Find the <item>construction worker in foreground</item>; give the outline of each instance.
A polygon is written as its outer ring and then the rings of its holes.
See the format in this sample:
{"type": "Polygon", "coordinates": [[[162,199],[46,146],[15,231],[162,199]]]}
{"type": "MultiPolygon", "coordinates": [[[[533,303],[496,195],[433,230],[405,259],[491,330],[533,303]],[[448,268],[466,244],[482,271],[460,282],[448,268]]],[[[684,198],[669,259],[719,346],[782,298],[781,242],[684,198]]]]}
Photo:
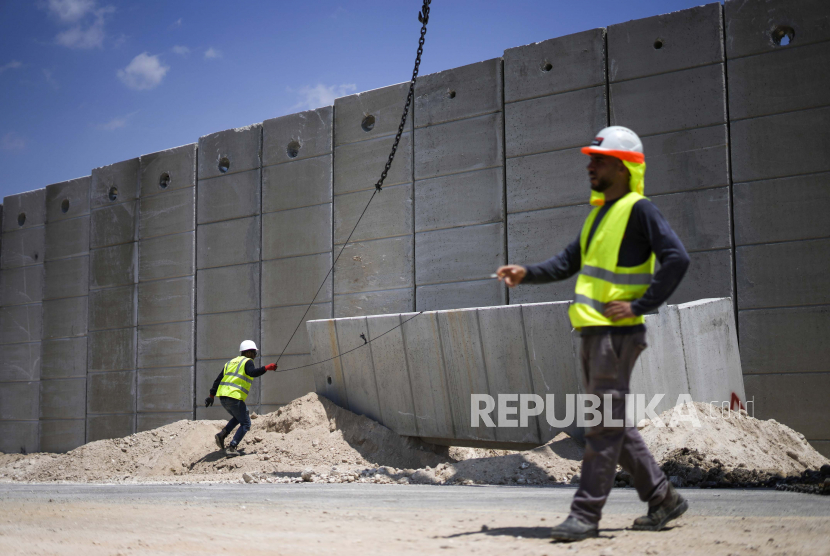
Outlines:
{"type": "MultiPolygon", "coordinates": [[[[591,185],[591,211],[578,238],[552,259],[536,265],[506,265],[497,270],[497,276],[511,288],[521,284],[541,284],[566,279],[578,273],[574,300],[569,309],[570,322],[581,334],[581,359],[586,393],[597,395],[602,401],[598,410],[605,416],[604,394],[611,394],[611,415],[615,421],[626,418],[625,401],[633,365],[647,345],[643,314],[657,309],[675,290],[689,266],[689,257],[679,239],[656,207],[644,195],[645,160],[641,141],[634,132],[624,127],[615,126],[601,130],[590,146],[581,149],[592,158],[587,167],[591,185]],[[655,274],[655,258],[660,261],[660,270],[655,274]]],[[[635,520],[632,529],[657,531],[686,511],[688,502],[674,490],[634,426],[612,426],[602,422],[586,431],[580,484],[566,520],[552,529],[552,539],[574,541],[597,536],[601,512],[614,483],[618,463],[629,473],[641,500],[648,503],[648,514],[635,520]]]]}
{"type": "Polygon", "coordinates": [[[276,364],[270,364],[260,368],[255,368],[254,360],[257,355],[258,349],[254,341],[246,340],[240,344],[240,355],[226,363],[214,382],[210,391],[209,397],[205,399],[205,407],[213,406],[215,396],[219,396],[222,407],[230,414],[231,418],[223,429],[215,435],[215,440],[220,449],[225,450],[227,456],[232,457],[239,455],[238,446],[251,426],[251,419],[245,402],[253,383],[253,379],[278,368],[276,364]],[[239,428],[226,449],[224,443],[226,439],[238,424],[239,428]]]}

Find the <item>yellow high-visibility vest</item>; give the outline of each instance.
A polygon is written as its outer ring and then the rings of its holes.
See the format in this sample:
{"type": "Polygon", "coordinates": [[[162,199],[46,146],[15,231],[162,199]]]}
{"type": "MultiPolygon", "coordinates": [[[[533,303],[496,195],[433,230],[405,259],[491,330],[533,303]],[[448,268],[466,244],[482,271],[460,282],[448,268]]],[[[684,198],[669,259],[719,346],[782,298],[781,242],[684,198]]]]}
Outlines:
{"type": "Polygon", "coordinates": [[[245,366],[251,359],[243,356],[239,356],[226,363],[223,370],[224,375],[216,394],[220,396],[235,398],[244,401],[247,399],[253,380],[245,371],[245,366]]]}
{"type": "Polygon", "coordinates": [[[645,196],[632,191],[615,202],[601,220],[591,240],[590,247],[586,249],[590,232],[600,208],[594,208],[586,220],[580,236],[581,260],[581,269],[576,282],[574,301],[568,310],[571,322],[576,330],[588,326],[629,326],[644,323],[644,316],[619,320],[615,322],[604,316],[605,305],[612,301],[633,301],[643,296],[651,283],[655,265],[655,254],[651,254],[646,262],[636,267],[618,267],[619,251],[633,206],[645,196]]]}

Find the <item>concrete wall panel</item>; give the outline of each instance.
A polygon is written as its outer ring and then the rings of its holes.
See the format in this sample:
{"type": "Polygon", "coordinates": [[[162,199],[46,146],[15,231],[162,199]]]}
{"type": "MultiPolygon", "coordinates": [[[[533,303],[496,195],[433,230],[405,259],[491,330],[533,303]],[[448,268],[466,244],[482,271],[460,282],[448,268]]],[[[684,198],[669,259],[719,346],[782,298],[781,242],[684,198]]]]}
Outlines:
{"type": "Polygon", "coordinates": [[[351,243],[346,246],[334,270],[334,287],[336,293],[354,293],[385,289],[413,287],[412,267],[415,262],[411,237],[399,237],[363,242],[351,243]]]}
{"type": "MultiPolygon", "coordinates": [[[[294,305],[311,302],[331,267],[332,256],[330,252],[314,255],[295,257],[270,261],[262,261],[262,308],[289,305],[294,305]],[[298,277],[303,277],[298,281],[292,280],[298,277]],[[286,282],[291,279],[293,283],[286,282]]],[[[332,295],[331,275],[329,276],[314,302],[322,302],[331,301],[332,295]]]]}
{"type": "Polygon", "coordinates": [[[104,288],[127,285],[135,282],[137,250],[136,242],[90,251],[90,289],[99,288],[104,288]]]}
{"type": "Polygon", "coordinates": [[[506,304],[507,297],[505,287],[500,282],[490,279],[436,284],[416,287],[416,311],[498,306],[506,304]]]}
{"type": "Polygon", "coordinates": [[[40,440],[40,450],[44,452],[59,453],[65,453],[85,443],[85,419],[79,419],[77,420],[41,420],[39,432],[40,440]]]}
{"type": "Polygon", "coordinates": [[[160,324],[149,326],[139,326],[137,332],[137,362],[140,369],[163,367],[192,365],[194,356],[194,323],[189,320],[184,322],[160,324]]]}
{"type": "Polygon", "coordinates": [[[42,295],[44,300],[87,295],[89,288],[89,256],[81,256],[75,258],[50,261],[46,262],[43,269],[46,277],[44,290],[42,295]]]}
{"type": "Polygon", "coordinates": [[[383,422],[382,415],[374,369],[370,350],[365,348],[345,353],[365,343],[360,334],[368,339],[368,330],[365,317],[337,320],[336,328],[338,344],[341,350],[340,364],[343,371],[344,383],[348,393],[348,409],[360,415],[364,415],[374,420],[383,422]]]}
{"type": "Polygon", "coordinates": [[[825,341],[826,332],[830,327],[830,306],[808,307],[743,311],[739,312],[739,323],[741,346],[741,358],[743,369],[746,374],[774,374],[823,372],[830,371],[830,344],[825,341]]]}
{"type": "Polygon", "coordinates": [[[262,323],[262,341],[260,347],[262,355],[278,355],[285,349],[285,354],[302,354],[310,352],[310,347],[305,329],[305,321],[329,318],[332,312],[331,303],[316,303],[309,308],[305,305],[262,309],[261,313],[262,323]],[[308,312],[304,319],[302,324],[286,348],[286,344],[308,308],[308,312]]]}
{"type": "Polygon", "coordinates": [[[728,58],[734,58],[773,51],[782,47],[773,40],[777,26],[790,26],[795,32],[795,44],[801,45],[827,40],[830,36],[827,24],[830,14],[827,3],[822,0],[769,0],[762,2],[749,2],[737,0],[727,0],[724,4],[727,34],[726,49],[728,58]]]}
{"type": "Polygon", "coordinates": [[[502,87],[503,79],[501,58],[489,60],[419,77],[416,85],[414,104],[415,124],[417,128],[501,111],[503,92],[502,87]]]}
{"type": "Polygon", "coordinates": [[[137,411],[142,412],[180,412],[192,411],[193,407],[194,387],[194,367],[189,367],[144,369],[137,371],[137,411]]]}
{"type": "Polygon", "coordinates": [[[415,134],[415,178],[419,180],[445,175],[499,166],[503,166],[504,139],[503,116],[500,112],[465,120],[416,129],[415,134]]]}
{"type": "Polygon", "coordinates": [[[512,158],[506,161],[507,188],[507,212],[512,213],[579,204],[584,204],[590,197],[590,184],[588,180],[586,167],[589,159],[577,148],[512,158]]]}
{"type": "Polygon", "coordinates": [[[414,306],[414,290],[410,288],[350,294],[335,295],[333,302],[333,313],[335,317],[352,317],[366,315],[389,314],[411,311],[414,306]]]}
{"type": "Polygon", "coordinates": [[[331,250],[331,230],[327,224],[331,221],[331,208],[328,204],[283,211],[263,215],[263,240],[262,255],[263,259],[270,259],[293,256],[306,255],[326,252],[331,250]]]}
{"type": "Polygon", "coordinates": [[[42,374],[42,364],[40,350],[40,344],[36,343],[18,344],[0,345],[0,383],[22,381],[36,381],[40,379],[42,374]]]}
{"type": "Polygon", "coordinates": [[[110,205],[93,211],[90,217],[90,228],[89,247],[93,249],[133,242],[137,239],[136,223],[138,218],[138,210],[139,206],[137,201],[110,205]]]}
{"type": "Polygon", "coordinates": [[[174,279],[142,283],[138,284],[138,324],[143,325],[181,321],[193,321],[195,288],[193,276],[174,279]]]}
{"type": "Polygon", "coordinates": [[[826,412],[826,393],[830,388],[830,373],[807,373],[801,374],[787,373],[785,374],[770,374],[748,375],[744,378],[747,395],[751,401],[754,397],[755,417],[761,419],[774,419],[811,438],[821,439],[830,437],[830,421],[816,417],[826,412]]]}
{"type": "MultiPolygon", "coordinates": [[[[285,372],[268,373],[260,379],[261,387],[261,404],[282,405],[287,404],[298,398],[315,391],[315,384],[313,379],[311,367],[285,372]]],[[[287,369],[312,364],[312,359],[310,355],[285,355],[280,360],[280,367],[287,369]]],[[[305,335],[305,330],[300,330],[305,335]]]]}
{"type": "Polygon", "coordinates": [[[16,306],[4,307],[0,308],[0,341],[5,344],[33,342],[40,342],[42,335],[42,312],[40,303],[16,306]]]}
{"type": "Polygon", "coordinates": [[[88,303],[87,296],[54,300],[43,301],[43,339],[49,339],[66,338],[83,336],[87,333],[88,321],[88,303]]]}
{"type": "Polygon", "coordinates": [[[32,453],[37,452],[39,448],[38,429],[38,421],[0,421],[0,452],[9,453],[32,453]]]}
{"type": "Polygon", "coordinates": [[[196,299],[197,313],[217,313],[255,309],[259,309],[260,271],[260,263],[216,268],[198,271],[197,276],[198,285],[196,299]],[[227,295],[228,292],[234,292],[234,295],[227,295]]]}
{"type": "Polygon", "coordinates": [[[87,376],[87,411],[91,414],[133,414],[135,409],[136,381],[135,370],[101,373],[92,373],[87,376]]]}
{"type": "Polygon", "coordinates": [[[60,380],[44,380],[40,382],[40,419],[84,419],[86,415],[86,377],[60,380]]]}
{"type": "Polygon", "coordinates": [[[111,330],[90,331],[88,337],[88,372],[131,370],[135,368],[135,358],[136,332],[135,328],[124,328],[111,330]]]}
{"type": "Polygon", "coordinates": [[[39,384],[38,380],[29,382],[13,382],[5,383],[0,390],[0,420],[14,420],[18,421],[29,420],[37,420],[39,416],[38,412],[39,384]]]}
{"type": "MultiPolygon", "coordinates": [[[[406,235],[412,233],[412,188],[410,184],[384,188],[381,193],[375,196],[369,209],[363,214],[365,208],[375,190],[370,190],[340,195],[335,198],[333,214],[335,244],[343,244],[354,230],[351,241],[359,241],[406,235]],[[355,230],[355,226],[362,213],[363,217],[355,230]]],[[[272,216],[288,216],[276,237],[285,237],[290,245],[301,245],[314,240],[318,233],[299,235],[311,224],[315,224],[324,218],[329,205],[321,205],[321,209],[314,211],[320,216],[303,218],[300,211],[285,211],[272,216]]],[[[325,244],[327,230],[318,225],[320,239],[315,242],[315,248],[320,249],[325,244]]],[[[282,245],[278,252],[292,252],[296,250],[282,245]]]]}
{"type": "Polygon", "coordinates": [[[310,368],[314,383],[316,392],[323,395],[336,404],[342,407],[349,407],[344,374],[340,358],[332,359],[332,355],[341,353],[338,342],[334,320],[327,320],[316,325],[307,322],[307,332],[309,337],[311,356],[312,361],[319,362],[310,368]]]}
{"type": "Polygon", "coordinates": [[[314,158],[299,160],[290,164],[280,164],[263,168],[262,173],[262,206],[263,212],[269,212],[330,203],[332,199],[332,154],[326,154],[314,158]]]}
{"type": "Polygon", "coordinates": [[[504,200],[504,175],[501,167],[478,171],[417,181],[415,192],[415,231],[419,232],[451,227],[489,223],[502,220],[502,211],[504,200]]]}
{"type": "Polygon", "coordinates": [[[87,361],[87,336],[75,338],[64,338],[53,340],[44,340],[41,345],[41,378],[46,379],[86,377],[87,361]]]}
{"type": "Polygon", "coordinates": [[[193,275],[195,271],[195,246],[196,232],[190,232],[161,237],[150,240],[141,240],[140,245],[139,270],[139,281],[146,281],[167,278],[173,278],[193,275]]]}
{"type": "MultiPolygon", "coordinates": [[[[334,119],[335,129],[335,146],[395,134],[400,124],[402,110],[408,93],[409,83],[407,82],[335,99],[334,119]],[[371,122],[366,120],[368,116],[372,116],[371,122]]],[[[411,110],[406,127],[411,129],[412,121],[411,110]]]]}
{"type": "Polygon", "coordinates": [[[731,247],[731,228],[729,202],[729,191],[727,187],[664,195],[653,197],[652,201],[666,218],[688,251],[697,251],[731,247]]]}
{"type": "Polygon", "coordinates": [[[136,306],[135,301],[136,287],[131,285],[124,287],[93,291],[89,294],[89,322],[88,327],[89,331],[136,326],[136,306]]]}
{"type": "Polygon", "coordinates": [[[720,250],[699,252],[689,254],[691,262],[686,274],[674,293],[670,297],[668,302],[672,304],[684,303],[709,297],[730,297],[734,299],[731,251],[727,249],[720,250]]]}
{"type": "Polygon", "coordinates": [[[167,425],[183,420],[192,420],[193,416],[193,410],[185,412],[146,413],[141,413],[137,414],[136,428],[136,432],[141,432],[155,429],[167,425]]]}
{"type": "Polygon", "coordinates": [[[200,225],[197,230],[197,268],[201,269],[256,262],[260,260],[260,241],[261,225],[259,215],[249,218],[232,220],[205,225],[200,225]]]}
{"type": "Polygon", "coordinates": [[[4,232],[0,249],[0,265],[3,269],[40,264],[43,262],[45,242],[45,232],[43,227],[39,227],[11,232],[4,232]]]}
{"type": "Polygon", "coordinates": [[[269,166],[286,162],[297,161],[330,153],[332,152],[333,106],[328,106],[311,110],[267,120],[262,124],[263,134],[262,160],[263,166],[269,166]]]}
{"type": "Polygon", "coordinates": [[[88,415],[86,423],[86,442],[92,442],[98,440],[121,438],[129,435],[135,433],[135,414],[122,414],[118,415],[88,415]]]}
{"type": "Polygon", "coordinates": [[[142,239],[177,233],[195,231],[195,188],[190,188],[167,192],[140,200],[139,234],[142,239]]]}
{"type": "Polygon", "coordinates": [[[46,223],[51,224],[89,214],[90,208],[90,195],[91,177],[88,176],[46,186],[46,223]]]}
{"type": "Polygon", "coordinates": [[[4,220],[3,225],[3,233],[10,232],[42,226],[45,222],[46,210],[45,204],[46,194],[45,188],[13,195],[5,197],[3,203],[4,211],[7,216],[4,220]]]}
{"type": "Polygon", "coordinates": [[[92,170],[90,192],[90,208],[95,209],[109,206],[115,203],[122,203],[137,200],[139,191],[139,176],[140,164],[139,157],[92,170]]]}
{"type": "Polygon", "coordinates": [[[7,269],[0,273],[0,306],[6,306],[40,302],[43,298],[44,270],[43,266],[30,266],[7,269]]]}
{"type": "MultiPolygon", "coordinates": [[[[376,139],[338,146],[334,160],[334,174],[333,193],[337,195],[357,191],[372,189],[379,178],[388,158],[391,147],[394,142],[394,137],[381,137],[376,139]]],[[[412,134],[408,132],[401,137],[397,153],[383,186],[390,186],[412,181],[412,157],[407,155],[412,149],[412,134]]]]}
{"type": "Polygon", "coordinates": [[[69,220],[64,220],[47,224],[45,231],[45,250],[44,257],[46,261],[68,257],[72,257],[87,254],[89,250],[89,217],[81,217],[69,220]]]}
{"type": "Polygon", "coordinates": [[[186,189],[196,185],[196,168],[198,145],[195,143],[140,156],[140,195],[142,199],[180,189],[186,189]]]}
{"type": "Polygon", "coordinates": [[[647,161],[646,184],[646,195],[653,195],[725,186],[729,185],[728,140],[726,125],[719,125],[710,127],[694,129],[642,138],[647,161]]]}
{"type": "Polygon", "coordinates": [[[230,313],[198,315],[197,323],[197,360],[218,359],[230,360],[239,350],[239,344],[244,339],[255,339],[260,337],[260,319],[259,310],[230,313]],[[232,330],[234,334],[228,334],[232,330]]]}
{"type": "Polygon", "coordinates": [[[206,180],[200,173],[197,195],[197,224],[205,224],[235,218],[241,218],[255,215],[259,213],[260,203],[260,168],[243,172],[206,180]]]}
{"type": "Polygon", "coordinates": [[[415,237],[416,284],[421,285],[444,281],[455,281],[487,278],[500,265],[505,263],[504,242],[504,226],[500,223],[419,233],[415,237]]]}
{"type": "Polygon", "coordinates": [[[262,124],[255,124],[245,127],[226,130],[200,137],[198,149],[198,176],[199,180],[225,175],[233,174],[259,168],[261,157],[262,124]],[[222,159],[227,159],[227,168],[223,171],[222,159]]]}

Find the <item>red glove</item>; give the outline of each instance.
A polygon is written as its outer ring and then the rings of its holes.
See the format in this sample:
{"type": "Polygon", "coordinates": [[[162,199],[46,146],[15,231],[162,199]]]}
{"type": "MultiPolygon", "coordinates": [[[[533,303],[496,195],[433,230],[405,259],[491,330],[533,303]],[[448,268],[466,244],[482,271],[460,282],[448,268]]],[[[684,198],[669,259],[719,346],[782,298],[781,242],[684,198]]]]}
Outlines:
{"type": "Polygon", "coordinates": [[[264,367],[266,371],[274,371],[277,369],[277,365],[275,364],[269,364],[264,367]]]}

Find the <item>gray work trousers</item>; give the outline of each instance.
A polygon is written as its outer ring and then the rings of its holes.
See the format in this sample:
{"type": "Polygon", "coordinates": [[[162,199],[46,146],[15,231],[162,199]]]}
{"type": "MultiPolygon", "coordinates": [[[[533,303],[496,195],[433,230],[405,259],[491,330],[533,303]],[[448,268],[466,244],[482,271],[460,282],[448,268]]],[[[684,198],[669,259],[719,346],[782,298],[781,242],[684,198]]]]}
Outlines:
{"type": "MultiPolygon", "coordinates": [[[[652,506],[661,503],[668,491],[668,482],[635,426],[611,427],[601,423],[586,430],[585,438],[586,444],[583,460],[580,485],[572,503],[570,515],[586,522],[596,524],[600,521],[602,509],[613,486],[618,462],[631,477],[641,500],[652,506]]],[[[632,369],[640,353],[646,348],[645,331],[626,334],[610,334],[586,335],[582,337],[581,355],[585,393],[598,395],[602,401],[605,394],[612,394],[612,413],[614,419],[625,419],[625,394],[629,394],[629,385],[632,369]]],[[[604,416],[604,400],[599,408],[604,416]]]]}

